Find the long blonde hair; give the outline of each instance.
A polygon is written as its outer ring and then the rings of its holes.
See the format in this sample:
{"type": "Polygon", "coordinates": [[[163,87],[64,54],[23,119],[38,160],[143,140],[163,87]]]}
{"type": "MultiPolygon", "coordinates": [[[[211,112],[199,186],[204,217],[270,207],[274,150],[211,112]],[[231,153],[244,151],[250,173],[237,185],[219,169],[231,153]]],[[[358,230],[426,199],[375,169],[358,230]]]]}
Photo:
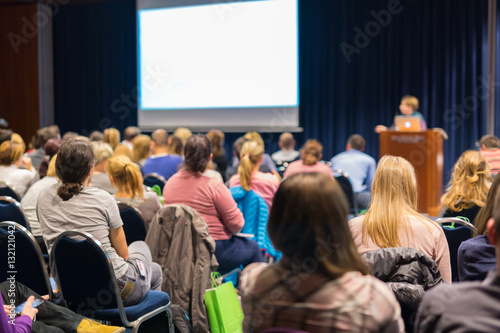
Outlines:
{"type": "Polygon", "coordinates": [[[418,215],[416,210],[418,198],[416,174],[414,168],[408,161],[401,157],[386,155],[381,158],[377,167],[372,186],[372,200],[368,211],[363,221],[362,227],[364,243],[368,235],[380,248],[396,247],[403,246],[399,238],[398,231],[402,225],[408,237],[411,230],[411,226],[405,216],[410,215],[418,215]]]}
{"type": "Polygon", "coordinates": [[[144,135],[142,134],[140,135],[139,135],[134,138],[133,147],[133,160],[134,162],[138,162],[149,157],[150,156],[151,144],[151,139],[148,135],[144,135]]]}
{"type": "Polygon", "coordinates": [[[115,149],[116,147],[120,142],[120,132],[115,128],[109,128],[104,130],[103,135],[103,139],[102,141],[111,145],[112,149],[115,149]]]}
{"type": "Polygon", "coordinates": [[[243,189],[247,191],[251,188],[251,176],[253,171],[255,167],[262,157],[264,153],[264,148],[259,142],[255,141],[248,141],[243,144],[241,149],[240,156],[240,162],[238,168],[238,173],[240,177],[240,183],[243,189]]]}
{"type": "Polygon", "coordinates": [[[453,211],[458,212],[476,205],[480,207],[485,206],[490,185],[492,181],[490,173],[490,167],[479,151],[468,150],[463,153],[454,165],[451,177],[446,193],[442,196],[441,201],[442,206],[447,208],[453,211]]]}
{"type": "Polygon", "coordinates": [[[114,155],[106,161],[105,169],[108,175],[113,178],[113,182],[119,191],[127,192],[131,193],[133,197],[138,196],[144,199],[143,190],[143,182],[141,173],[136,164],[131,161],[131,159],[124,155],[114,155]]]}

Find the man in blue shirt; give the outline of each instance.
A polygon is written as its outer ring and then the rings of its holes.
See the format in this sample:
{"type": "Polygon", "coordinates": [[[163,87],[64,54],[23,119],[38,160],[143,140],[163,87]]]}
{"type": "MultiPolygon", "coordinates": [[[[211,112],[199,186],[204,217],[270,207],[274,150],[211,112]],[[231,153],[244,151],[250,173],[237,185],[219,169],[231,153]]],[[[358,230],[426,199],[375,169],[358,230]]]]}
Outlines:
{"type": "Polygon", "coordinates": [[[144,165],[141,170],[144,175],[152,173],[156,173],[162,176],[167,180],[178,171],[178,167],[185,160],[179,155],[168,154],[168,133],[163,129],[157,129],[152,134],[152,143],[154,151],[154,155],[151,156],[146,160],[144,165]]]}
{"type": "Polygon", "coordinates": [[[334,156],[331,160],[331,167],[334,172],[339,169],[348,174],[350,180],[352,184],[356,202],[360,208],[367,208],[371,200],[371,189],[376,167],[376,161],[371,157],[363,152],[366,144],[366,142],[362,136],[358,134],[354,134],[349,137],[346,147],[346,151],[334,156]]]}

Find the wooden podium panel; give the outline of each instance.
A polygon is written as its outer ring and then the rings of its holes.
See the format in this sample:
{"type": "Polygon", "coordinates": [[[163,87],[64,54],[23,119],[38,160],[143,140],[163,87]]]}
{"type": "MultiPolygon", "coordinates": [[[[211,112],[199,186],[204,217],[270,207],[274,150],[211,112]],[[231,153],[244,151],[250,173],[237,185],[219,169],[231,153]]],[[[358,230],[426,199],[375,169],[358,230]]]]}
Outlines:
{"type": "Polygon", "coordinates": [[[443,180],[443,139],[442,135],[439,131],[427,130],[428,131],[412,132],[388,131],[380,133],[380,157],[387,155],[401,156],[410,162],[416,170],[419,194],[418,199],[418,211],[433,216],[439,216],[440,210],[440,198],[442,194],[443,180]]]}

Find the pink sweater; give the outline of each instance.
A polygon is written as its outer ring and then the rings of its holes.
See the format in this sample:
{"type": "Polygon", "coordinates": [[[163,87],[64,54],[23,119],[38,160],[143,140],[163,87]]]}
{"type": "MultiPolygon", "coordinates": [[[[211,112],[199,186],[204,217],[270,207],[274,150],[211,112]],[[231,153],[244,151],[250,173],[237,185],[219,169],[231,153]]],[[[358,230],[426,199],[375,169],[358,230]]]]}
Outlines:
{"type": "MultiPolygon", "coordinates": [[[[418,216],[409,216],[409,222],[412,231],[409,230],[409,238],[406,234],[403,229],[400,230],[399,237],[402,246],[414,248],[426,254],[436,262],[439,268],[442,278],[447,282],[451,283],[452,278],[451,271],[450,255],[447,241],[444,233],[441,227],[434,222],[426,218],[418,216]]],[[[359,216],[349,221],[350,230],[359,253],[365,253],[374,250],[381,249],[368,235],[366,242],[363,242],[362,231],[362,225],[364,216],[359,216]]]]}
{"type": "MultiPolygon", "coordinates": [[[[272,201],[277,190],[279,186],[280,182],[277,177],[273,174],[267,173],[263,173],[259,171],[253,171],[251,178],[251,184],[250,189],[263,198],[266,202],[269,208],[272,206],[272,201]]],[[[229,187],[241,186],[239,173],[230,178],[229,183],[229,187]]]]}
{"type": "Polygon", "coordinates": [[[231,195],[230,191],[219,181],[202,175],[189,172],[185,170],[181,170],[172,176],[167,182],[163,190],[163,193],[165,205],[170,204],[184,204],[196,209],[205,220],[208,226],[211,237],[215,240],[225,240],[231,238],[232,234],[235,234],[241,230],[244,224],[244,219],[242,214],[231,195]]]}
{"type": "Polygon", "coordinates": [[[322,173],[333,178],[333,174],[331,168],[327,164],[318,162],[314,165],[305,165],[302,160],[298,160],[289,164],[284,173],[285,178],[294,174],[303,173],[311,173],[315,172],[322,173]]]}

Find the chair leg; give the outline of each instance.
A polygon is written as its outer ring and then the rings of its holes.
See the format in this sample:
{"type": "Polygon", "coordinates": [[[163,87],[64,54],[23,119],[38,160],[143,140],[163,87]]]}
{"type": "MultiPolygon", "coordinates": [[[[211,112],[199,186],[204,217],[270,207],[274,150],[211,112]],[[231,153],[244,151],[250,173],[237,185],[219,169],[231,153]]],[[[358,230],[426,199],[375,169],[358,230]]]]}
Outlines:
{"type": "Polygon", "coordinates": [[[167,311],[168,321],[168,328],[169,328],[168,332],[171,333],[175,333],[175,329],[173,323],[173,316],[170,305],[168,306],[166,310],[167,311]]]}

